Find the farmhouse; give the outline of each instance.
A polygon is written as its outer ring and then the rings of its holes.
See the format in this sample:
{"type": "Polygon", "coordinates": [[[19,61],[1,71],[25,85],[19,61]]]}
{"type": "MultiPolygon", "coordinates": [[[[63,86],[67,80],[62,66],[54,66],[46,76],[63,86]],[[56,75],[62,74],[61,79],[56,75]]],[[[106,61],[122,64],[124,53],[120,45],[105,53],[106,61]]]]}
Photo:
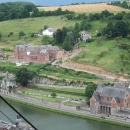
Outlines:
{"type": "Polygon", "coordinates": [[[64,54],[64,50],[63,49],[59,49],[59,47],[58,46],[46,45],[40,45],[42,46],[36,45],[34,46],[30,44],[26,44],[24,45],[16,45],[14,48],[14,57],[15,61],[26,62],[31,62],[38,63],[42,64],[47,63],[51,61],[58,60],[56,59],[60,59],[62,58],[64,54]]]}
{"type": "Polygon", "coordinates": [[[87,39],[91,39],[91,36],[85,31],[84,30],[81,34],[81,38],[83,42],[86,42],[87,39]]]}
{"type": "Polygon", "coordinates": [[[90,100],[90,108],[92,113],[101,113],[109,115],[115,115],[118,111],[122,110],[125,111],[130,105],[130,88],[126,88],[119,83],[117,83],[114,87],[110,86],[98,86],[96,90],[93,94],[90,100]]]}
{"type": "Polygon", "coordinates": [[[44,36],[45,35],[52,37],[53,37],[54,29],[52,28],[47,28],[47,29],[42,31],[42,35],[44,36]]]}

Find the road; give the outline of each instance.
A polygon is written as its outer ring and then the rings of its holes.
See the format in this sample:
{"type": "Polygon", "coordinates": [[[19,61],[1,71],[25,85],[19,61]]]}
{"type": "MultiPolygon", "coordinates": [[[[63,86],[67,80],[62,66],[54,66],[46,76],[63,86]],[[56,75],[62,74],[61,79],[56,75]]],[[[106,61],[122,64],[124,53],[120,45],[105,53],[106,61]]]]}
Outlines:
{"type": "MultiPolygon", "coordinates": [[[[126,119],[126,120],[125,122],[125,118],[115,117],[117,116],[111,116],[111,114],[108,118],[106,115],[100,114],[96,114],[98,113],[93,114],[88,111],[83,110],[71,109],[69,106],[69,109],[63,108],[65,107],[60,107],[60,103],[59,105],[55,105],[45,104],[44,102],[44,104],[41,102],[30,100],[27,98],[23,98],[17,97],[17,101],[18,100],[29,103],[40,106],[47,108],[58,110],[71,113],[74,114],[81,115],[85,116],[94,117],[101,119],[100,117],[102,116],[106,116],[104,117],[106,118],[101,120],[108,120],[120,123],[129,124],[130,124],[130,119],[126,119]]],[[[16,97],[14,96],[9,95],[1,94],[4,98],[5,97],[11,98],[16,100],[16,97]]]]}

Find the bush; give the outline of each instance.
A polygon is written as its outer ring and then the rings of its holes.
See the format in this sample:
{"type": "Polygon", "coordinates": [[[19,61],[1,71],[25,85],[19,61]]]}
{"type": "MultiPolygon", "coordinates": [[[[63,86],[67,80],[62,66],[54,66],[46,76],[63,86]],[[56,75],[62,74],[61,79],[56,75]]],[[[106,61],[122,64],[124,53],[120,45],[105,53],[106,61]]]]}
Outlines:
{"type": "Polygon", "coordinates": [[[25,34],[22,30],[20,33],[19,31],[19,36],[25,36],[25,34]]]}
{"type": "Polygon", "coordinates": [[[54,99],[56,97],[56,93],[51,93],[51,95],[54,99]]]}
{"type": "Polygon", "coordinates": [[[86,42],[89,43],[93,42],[95,40],[93,39],[87,39],[86,42]]]}
{"type": "Polygon", "coordinates": [[[90,105],[90,100],[88,100],[87,103],[87,105],[91,106],[90,105]]]}
{"type": "Polygon", "coordinates": [[[31,33],[31,36],[32,38],[35,37],[35,33],[31,33]]]}

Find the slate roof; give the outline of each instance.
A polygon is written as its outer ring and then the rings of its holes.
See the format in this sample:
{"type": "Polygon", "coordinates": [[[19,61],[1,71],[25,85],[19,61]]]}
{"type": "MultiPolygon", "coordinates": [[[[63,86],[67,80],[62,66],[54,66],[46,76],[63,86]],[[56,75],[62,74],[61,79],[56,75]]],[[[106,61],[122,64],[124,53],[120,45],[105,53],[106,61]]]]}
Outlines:
{"type": "Polygon", "coordinates": [[[4,80],[4,82],[15,82],[15,79],[12,77],[6,77],[2,80],[4,80]]]}
{"type": "Polygon", "coordinates": [[[115,100],[118,105],[120,102],[118,97],[114,97],[115,100]]]}
{"type": "Polygon", "coordinates": [[[115,87],[111,87],[107,86],[109,87],[103,87],[103,92],[102,90],[101,96],[110,97],[117,97],[121,99],[124,99],[125,95],[127,91],[126,89],[120,89],[115,87]]]}
{"type": "Polygon", "coordinates": [[[113,86],[116,88],[125,89],[125,88],[121,83],[117,83],[113,86]]]}
{"type": "Polygon", "coordinates": [[[96,90],[96,92],[101,93],[102,93],[103,87],[102,86],[98,86],[96,90]]]}
{"type": "Polygon", "coordinates": [[[42,54],[48,54],[47,50],[43,49],[39,52],[42,54]]]}
{"type": "Polygon", "coordinates": [[[100,97],[95,91],[93,95],[97,102],[100,102],[100,97]]]}

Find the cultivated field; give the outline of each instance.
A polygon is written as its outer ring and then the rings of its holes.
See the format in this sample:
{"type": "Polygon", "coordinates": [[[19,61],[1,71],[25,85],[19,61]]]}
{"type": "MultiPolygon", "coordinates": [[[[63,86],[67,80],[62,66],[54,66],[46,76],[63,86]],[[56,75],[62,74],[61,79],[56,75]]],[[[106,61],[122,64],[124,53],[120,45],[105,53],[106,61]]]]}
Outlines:
{"type": "Polygon", "coordinates": [[[113,11],[129,11],[129,10],[119,7],[111,5],[107,5],[107,3],[102,3],[98,4],[89,4],[75,5],[65,6],[61,6],[47,7],[37,7],[41,10],[44,9],[46,11],[53,11],[59,8],[59,7],[63,9],[61,10],[66,10],[66,9],[71,11],[78,12],[100,12],[104,10],[113,11]]]}

